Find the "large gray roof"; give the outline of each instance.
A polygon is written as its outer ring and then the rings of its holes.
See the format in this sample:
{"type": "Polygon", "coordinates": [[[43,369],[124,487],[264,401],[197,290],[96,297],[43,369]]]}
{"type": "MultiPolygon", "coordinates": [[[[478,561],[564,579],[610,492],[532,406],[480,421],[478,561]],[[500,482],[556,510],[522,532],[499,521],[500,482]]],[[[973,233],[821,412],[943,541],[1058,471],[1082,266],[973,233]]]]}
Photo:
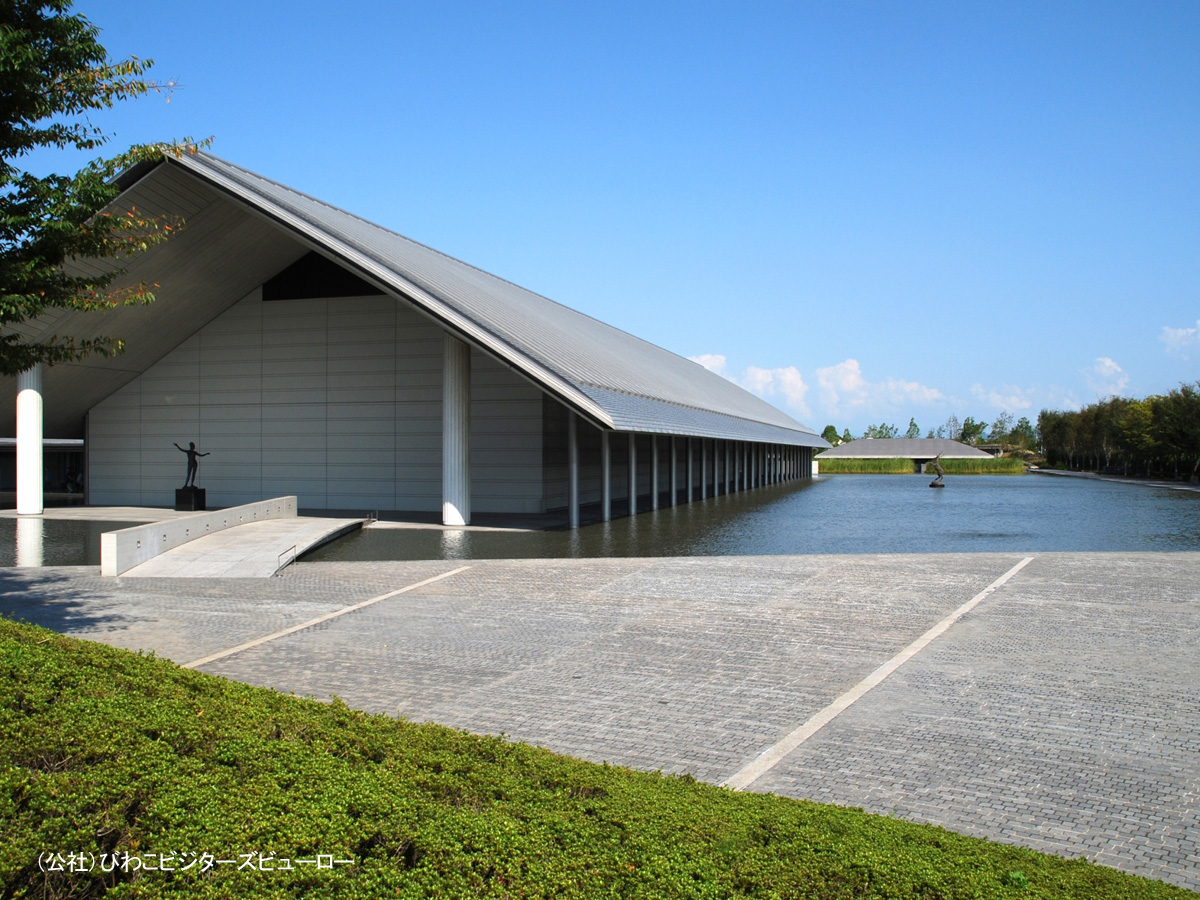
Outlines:
{"type": "Polygon", "coordinates": [[[300,237],[306,243],[390,293],[402,296],[464,339],[499,358],[596,423],[616,430],[740,439],[819,447],[828,445],[810,429],[759,398],[692,361],[372,223],[204,152],[169,160],[167,165],[180,167],[300,237]]]}
{"type": "Polygon", "coordinates": [[[971,446],[949,439],[932,438],[922,439],[899,438],[895,439],[860,439],[841,444],[817,455],[815,459],[832,458],[893,458],[932,459],[940,454],[944,458],[989,458],[990,454],[971,446]]]}

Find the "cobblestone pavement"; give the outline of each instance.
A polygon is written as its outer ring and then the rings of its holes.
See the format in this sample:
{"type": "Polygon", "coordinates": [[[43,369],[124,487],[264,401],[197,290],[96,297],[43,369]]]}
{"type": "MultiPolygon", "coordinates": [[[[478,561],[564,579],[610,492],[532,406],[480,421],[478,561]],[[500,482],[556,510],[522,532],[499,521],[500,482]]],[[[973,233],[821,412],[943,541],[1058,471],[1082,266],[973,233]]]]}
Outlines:
{"type": "MultiPolygon", "coordinates": [[[[0,570],[0,612],[62,631],[187,662],[467,565],[457,574],[205,665],[204,671],[322,698],[336,694],[354,706],[528,741],[581,757],[723,781],[1013,567],[1020,554],[937,555],[300,564],[274,579],[100,579],[97,568],[0,570]]],[[[1200,554],[1036,554],[1034,560],[920,653],[755,782],[751,789],[854,805],[1200,887],[1200,554]]]]}

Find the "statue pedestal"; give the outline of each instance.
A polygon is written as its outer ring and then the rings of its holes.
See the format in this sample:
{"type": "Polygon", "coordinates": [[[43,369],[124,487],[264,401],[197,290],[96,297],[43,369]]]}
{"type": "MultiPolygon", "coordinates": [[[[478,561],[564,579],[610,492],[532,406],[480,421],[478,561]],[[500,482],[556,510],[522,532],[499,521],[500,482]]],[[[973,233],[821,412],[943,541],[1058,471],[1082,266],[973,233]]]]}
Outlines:
{"type": "Polygon", "coordinates": [[[195,487],[186,487],[175,490],[175,511],[206,511],[206,490],[195,487]]]}

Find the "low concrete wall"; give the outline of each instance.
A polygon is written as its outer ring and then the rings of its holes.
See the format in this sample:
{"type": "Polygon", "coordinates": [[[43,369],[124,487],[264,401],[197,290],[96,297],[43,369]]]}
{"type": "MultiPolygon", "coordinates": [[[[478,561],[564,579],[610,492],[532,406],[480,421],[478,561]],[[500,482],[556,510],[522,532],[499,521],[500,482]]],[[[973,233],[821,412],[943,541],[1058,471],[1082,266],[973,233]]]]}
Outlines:
{"type": "Polygon", "coordinates": [[[169,550],[201,537],[249,522],[292,517],[297,517],[297,496],[285,496],[221,510],[147,524],[101,534],[101,575],[116,576],[169,550]]]}

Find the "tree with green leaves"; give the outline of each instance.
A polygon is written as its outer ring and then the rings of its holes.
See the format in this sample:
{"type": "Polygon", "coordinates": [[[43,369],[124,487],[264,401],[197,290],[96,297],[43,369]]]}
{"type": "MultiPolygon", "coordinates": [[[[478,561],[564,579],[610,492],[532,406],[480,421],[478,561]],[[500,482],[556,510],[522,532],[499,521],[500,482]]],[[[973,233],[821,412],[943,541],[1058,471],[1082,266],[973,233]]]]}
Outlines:
{"type": "Polygon", "coordinates": [[[920,437],[920,428],[915,421],[915,419],[910,417],[910,422],[905,434],[905,438],[914,439],[920,437]]]}
{"type": "Polygon", "coordinates": [[[74,361],[92,354],[111,356],[122,351],[120,338],[103,336],[80,339],[61,334],[42,341],[26,340],[14,328],[53,309],[91,311],[153,300],[152,285],[141,283],[113,286],[121,273],[119,261],[105,274],[80,274],[68,264],[77,258],[122,260],[167,238],[180,223],[141,215],[136,209],[116,210],[111,206],[120,192],[114,175],[138,162],[196,150],[190,143],[136,147],[109,159],[97,158],[75,174],[37,176],[21,168],[22,158],[38,148],[90,151],[103,147],[109,137],[88,119],[88,114],[148,93],[169,91],[174,85],[153,82],[145,76],[153,61],[134,58],[113,62],[97,40],[99,32],[85,17],[70,12],[71,0],[8,0],[0,5],[0,373],[12,375],[42,363],[74,361]]]}
{"type": "Polygon", "coordinates": [[[1022,416],[1012,428],[1009,433],[1009,443],[1014,449],[1022,451],[1032,451],[1038,446],[1038,438],[1033,426],[1027,417],[1022,416]]]}
{"type": "Polygon", "coordinates": [[[898,428],[893,424],[881,423],[878,425],[869,425],[863,435],[863,439],[891,439],[896,437],[899,432],[898,428]]]}
{"type": "Polygon", "coordinates": [[[828,442],[832,446],[836,446],[841,443],[841,439],[835,427],[831,423],[822,430],[822,438],[828,442]]]}
{"type": "Polygon", "coordinates": [[[981,442],[986,431],[987,424],[983,422],[976,422],[973,417],[968,417],[962,421],[960,434],[958,439],[963,443],[974,446],[981,442]]]}
{"type": "Polygon", "coordinates": [[[1014,420],[1012,415],[1006,411],[1002,411],[988,428],[988,440],[992,443],[1007,447],[1011,445],[1010,436],[1014,426],[1014,420]]]}
{"type": "Polygon", "coordinates": [[[951,414],[944,425],[938,429],[938,436],[947,438],[951,440],[960,440],[962,433],[962,427],[956,415],[951,414]]]}

